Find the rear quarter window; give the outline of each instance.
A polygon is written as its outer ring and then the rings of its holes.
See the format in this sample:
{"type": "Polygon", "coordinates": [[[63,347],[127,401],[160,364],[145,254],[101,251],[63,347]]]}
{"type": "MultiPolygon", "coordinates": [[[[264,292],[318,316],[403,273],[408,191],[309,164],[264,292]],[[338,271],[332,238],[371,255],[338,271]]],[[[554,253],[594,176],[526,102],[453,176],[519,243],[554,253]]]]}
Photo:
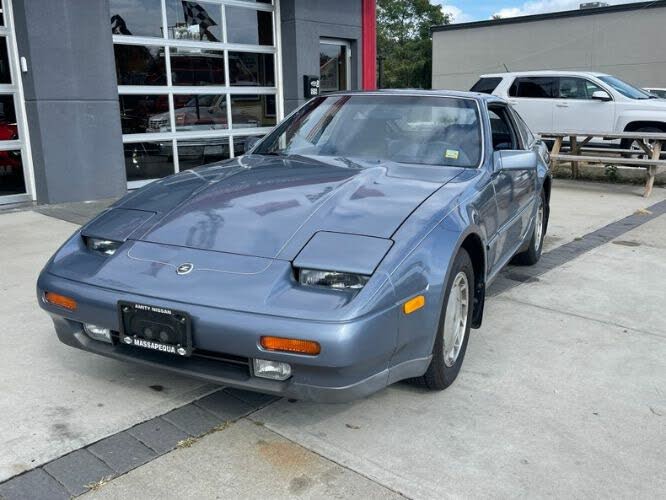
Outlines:
{"type": "Polygon", "coordinates": [[[509,97],[530,98],[555,98],[559,93],[559,78],[555,77],[517,77],[514,81],[509,90],[509,97]]]}
{"type": "Polygon", "coordinates": [[[487,94],[492,94],[502,80],[502,78],[496,77],[490,77],[488,78],[482,78],[478,80],[470,90],[471,92],[475,92],[487,94]]]}

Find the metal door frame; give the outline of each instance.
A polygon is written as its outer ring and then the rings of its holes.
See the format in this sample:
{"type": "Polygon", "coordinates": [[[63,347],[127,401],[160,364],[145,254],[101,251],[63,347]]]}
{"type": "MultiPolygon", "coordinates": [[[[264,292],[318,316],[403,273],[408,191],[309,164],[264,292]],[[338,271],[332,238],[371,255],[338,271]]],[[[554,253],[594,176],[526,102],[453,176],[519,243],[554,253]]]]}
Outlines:
{"type": "Polygon", "coordinates": [[[340,46],[345,47],[345,52],[346,54],[345,58],[346,80],[346,89],[339,89],[342,91],[348,90],[352,90],[351,85],[351,62],[352,56],[351,45],[350,41],[342,39],[321,37],[319,43],[322,44],[340,46]]]}
{"type": "Polygon", "coordinates": [[[19,139],[10,141],[0,141],[0,151],[20,150],[26,192],[21,194],[7,195],[0,195],[0,205],[5,204],[36,200],[36,190],[27,120],[21,75],[20,59],[15,34],[12,0],[0,0],[4,17],[4,26],[0,26],[0,35],[7,40],[7,46],[12,84],[0,84],[0,94],[14,96],[14,102],[19,139]]]}

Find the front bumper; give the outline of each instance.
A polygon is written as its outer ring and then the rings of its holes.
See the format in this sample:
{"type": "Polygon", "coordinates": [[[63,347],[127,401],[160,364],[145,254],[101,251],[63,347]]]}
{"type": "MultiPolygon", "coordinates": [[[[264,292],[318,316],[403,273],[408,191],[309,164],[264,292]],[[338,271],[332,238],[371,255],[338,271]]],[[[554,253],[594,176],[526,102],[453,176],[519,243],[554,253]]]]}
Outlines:
{"type": "Polygon", "coordinates": [[[166,300],[89,285],[43,272],[39,279],[37,289],[39,305],[51,314],[59,339],[67,345],[116,359],[154,366],[222,385],[304,400],[323,402],[343,402],[367,396],[400,379],[420,375],[426,370],[429,359],[414,360],[395,367],[390,364],[396,344],[399,307],[395,307],[349,322],[321,322],[241,312],[166,300]],[[91,339],[83,332],[82,323],[92,323],[119,331],[117,304],[119,300],[128,301],[187,311],[192,316],[194,352],[192,357],[184,358],[118,344],[113,345],[91,339]],[[264,351],[258,344],[261,335],[268,335],[315,340],[321,344],[320,356],[308,356],[264,351]],[[292,367],[292,378],[282,382],[254,377],[251,368],[252,357],[289,363],[292,367]],[[79,303],[76,312],[65,311],[42,300],[44,290],[73,297],[79,303]]]}

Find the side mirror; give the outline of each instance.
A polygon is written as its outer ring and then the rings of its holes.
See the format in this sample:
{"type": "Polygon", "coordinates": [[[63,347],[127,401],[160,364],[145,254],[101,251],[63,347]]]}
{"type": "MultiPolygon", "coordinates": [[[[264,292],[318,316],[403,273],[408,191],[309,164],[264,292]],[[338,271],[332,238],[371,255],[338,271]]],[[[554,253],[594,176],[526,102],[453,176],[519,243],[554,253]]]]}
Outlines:
{"type": "Polygon", "coordinates": [[[244,152],[245,154],[249,152],[260,140],[261,138],[257,136],[250,136],[245,139],[244,146],[244,152]]]}
{"type": "Polygon", "coordinates": [[[507,150],[503,151],[496,151],[493,156],[495,172],[506,171],[517,171],[532,170],[536,169],[538,164],[537,153],[533,151],[515,150],[507,150]]]}
{"type": "Polygon", "coordinates": [[[600,90],[593,92],[592,97],[591,95],[592,100],[595,100],[604,102],[611,101],[612,99],[610,95],[605,91],[601,90],[600,90]]]}

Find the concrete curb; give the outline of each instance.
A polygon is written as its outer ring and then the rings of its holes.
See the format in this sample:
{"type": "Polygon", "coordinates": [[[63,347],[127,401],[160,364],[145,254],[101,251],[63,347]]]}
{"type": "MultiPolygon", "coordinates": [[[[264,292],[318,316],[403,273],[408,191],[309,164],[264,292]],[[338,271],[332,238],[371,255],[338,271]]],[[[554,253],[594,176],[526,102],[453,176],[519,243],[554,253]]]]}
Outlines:
{"type": "Polygon", "coordinates": [[[171,411],[164,415],[153,418],[60,457],[39,467],[14,477],[0,484],[0,497],[4,500],[25,500],[38,498],[67,499],[84,493],[181,446],[186,446],[201,436],[222,428],[227,424],[262,408],[278,398],[271,396],[232,389],[221,389],[171,411]]]}

